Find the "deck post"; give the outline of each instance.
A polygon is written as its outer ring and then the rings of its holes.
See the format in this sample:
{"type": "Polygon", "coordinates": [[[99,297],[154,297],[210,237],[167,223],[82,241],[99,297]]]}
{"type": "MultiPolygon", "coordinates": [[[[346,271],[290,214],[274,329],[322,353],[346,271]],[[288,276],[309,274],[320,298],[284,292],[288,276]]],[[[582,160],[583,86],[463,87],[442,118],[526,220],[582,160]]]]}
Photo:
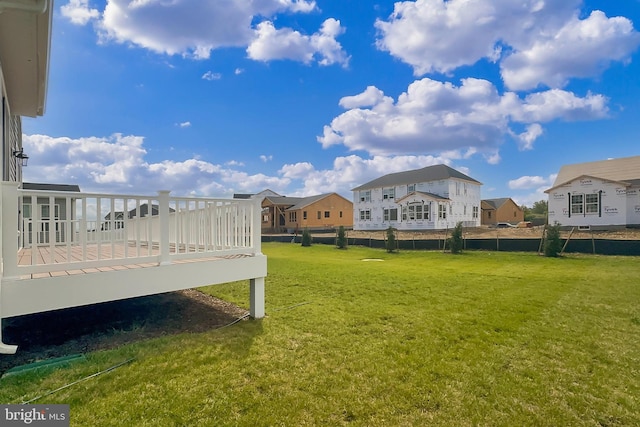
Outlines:
{"type": "Polygon", "coordinates": [[[262,198],[255,198],[253,205],[252,225],[251,223],[253,253],[254,255],[261,254],[261,242],[262,234],[261,230],[262,212],[262,198]]]}
{"type": "Polygon", "coordinates": [[[256,319],[264,318],[265,314],[265,305],[264,276],[259,278],[254,278],[250,279],[250,316],[256,319]]]}
{"type": "Polygon", "coordinates": [[[18,186],[19,184],[15,182],[2,182],[1,206],[2,212],[1,216],[2,238],[1,250],[2,264],[3,268],[2,273],[2,278],[16,278],[19,276],[18,271],[18,235],[19,227],[18,186]]]}
{"type": "Polygon", "coordinates": [[[162,190],[158,192],[159,210],[160,236],[159,246],[160,252],[160,265],[171,265],[170,252],[170,246],[169,242],[170,238],[169,227],[169,212],[170,214],[169,205],[169,197],[170,191],[162,190]]]}

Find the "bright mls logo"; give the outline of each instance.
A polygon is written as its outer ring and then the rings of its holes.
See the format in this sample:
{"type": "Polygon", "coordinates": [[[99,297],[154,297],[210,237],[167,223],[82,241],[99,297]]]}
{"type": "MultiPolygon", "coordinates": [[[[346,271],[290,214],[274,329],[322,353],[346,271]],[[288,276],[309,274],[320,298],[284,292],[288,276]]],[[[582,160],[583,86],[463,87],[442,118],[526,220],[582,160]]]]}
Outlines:
{"type": "Polygon", "coordinates": [[[60,404],[50,405],[27,405],[9,404],[7,405],[0,405],[0,425],[5,426],[31,425],[36,426],[62,426],[69,427],[69,405],[60,404]]]}

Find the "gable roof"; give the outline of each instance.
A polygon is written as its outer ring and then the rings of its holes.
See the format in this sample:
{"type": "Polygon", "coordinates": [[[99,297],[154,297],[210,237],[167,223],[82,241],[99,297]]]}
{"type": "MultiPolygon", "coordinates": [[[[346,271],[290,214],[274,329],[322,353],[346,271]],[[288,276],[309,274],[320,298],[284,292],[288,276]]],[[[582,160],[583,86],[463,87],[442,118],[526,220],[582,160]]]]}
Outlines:
{"type": "Polygon", "coordinates": [[[419,169],[388,174],[368,182],[352,189],[354,191],[384,187],[389,187],[397,185],[412,184],[423,182],[435,181],[454,178],[480,184],[480,182],[444,164],[440,164],[419,169]]]}
{"type": "Polygon", "coordinates": [[[275,205],[285,205],[287,210],[296,210],[301,209],[316,202],[334,194],[346,200],[350,203],[353,203],[336,193],[327,193],[323,194],[305,197],[297,197],[275,196],[267,196],[264,200],[270,202],[275,205]]]}
{"type": "Polygon", "coordinates": [[[411,197],[418,196],[424,198],[425,198],[444,201],[450,201],[450,199],[436,194],[426,192],[418,191],[414,191],[396,200],[398,204],[404,200],[411,197]]]}
{"type": "MultiPolygon", "coordinates": [[[[498,209],[499,208],[508,201],[512,199],[510,198],[496,198],[494,199],[484,199],[480,201],[484,203],[485,203],[494,209],[498,209]]],[[[515,202],[513,203],[517,206],[515,202]]]]}
{"type": "Polygon", "coordinates": [[[612,181],[623,181],[627,182],[640,180],[640,156],[634,156],[632,157],[620,158],[566,165],[562,166],[553,184],[552,188],[565,184],[582,176],[587,176],[604,179],[612,181]]]}
{"type": "Polygon", "coordinates": [[[81,192],[78,185],[66,184],[58,184],[38,183],[34,183],[22,182],[22,188],[26,190],[33,190],[56,191],[81,192]]]}

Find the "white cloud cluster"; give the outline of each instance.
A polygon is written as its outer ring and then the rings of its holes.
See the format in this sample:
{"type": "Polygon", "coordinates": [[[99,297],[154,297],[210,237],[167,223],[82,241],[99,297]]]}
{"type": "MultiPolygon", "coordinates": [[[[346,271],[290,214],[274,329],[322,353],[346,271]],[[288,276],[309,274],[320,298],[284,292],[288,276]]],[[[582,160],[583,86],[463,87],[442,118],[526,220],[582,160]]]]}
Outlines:
{"type": "MultiPolygon", "coordinates": [[[[466,154],[454,151],[438,156],[375,156],[367,159],[354,155],[336,158],[330,169],[317,169],[310,161],[284,165],[273,176],[262,173],[249,174],[241,170],[245,164],[234,159],[223,164],[214,164],[195,158],[180,161],[166,160],[154,163],[147,163],[143,137],[115,134],[109,137],[89,137],[83,138],[53,137],[42,135],[23,135],[24,148],[31,155],[29,167],[25,171],[25,182],[66,183],[78,184],[83,191],[92,192],[150,194],[162,189],[171,189],[173,194],[230,197],[234,192],[254,193],[268,188],[279,193],[294,196],[306,196],[335,191],[351,200],[351,188],[385,174],[437,164],[450,164],[456,160],[464,158],[466,154]]],[[[260,156],[267,160],[272,156],[260,156]]],[[[469,173],[465,168],[460,170],[469,173]]]]}
{"type": "MultiPolygon", "coordinates": [[[[318,32],[309,36],[288,28],[276,29],[272,21],[265,20],[280,13],[309,13],[316,10],[316,2],[307,0],[213,1],[205,2],[194,0],[171,1],[157,0],[107,0],[103,12],[88,7],[88,0],[70,0],[61,9],[62,14],[74,24],[84,25],[93,20],[102,43],[111,41],[135,45],[160,53],[171,55],[177,54],[198,59],[208,59],[212,50],[223,47],[246,47],[250,58],[262,61],[288,59],[309,63],[316,58],[320,65],[347,64],[348,58],[336,38],[345,31],[337,20],[330,18],[325,21],[318,32]],[[255,19],[264,19],[254,27],[255,19]]],[[[214,73],[208,73],[202,78],[210,80],[218,79],[214,73]]]]}
{"type": "Polygon", "coordinates": [[[309,64],[317,57],[319,65],[331,65],[337,63],[346,66],[349,59],[335,38],[345,31],[338,20],[329,17],[322,25],[320,31],[310,36],[306,36],[290,28],[276,29],[272,22],[264,21],[257,26],[254,39],[247,48],[249,58],[261,61],[268,61],[278,59],[287,59],[309,64]]]}
{"type": "Polygon", "coordinates": [[[188,195],[231,196],[233,192],[249,192],[264,188],[272,188],[276,191],[286,189],[291,182],[289,178],[276,176],[272,177],[262,174],[249,174],[232,168],[243,166],[238,162],[231,162],[226,165],[218,165],[194,158],[181,161],[167,160],[155,163],[148,163],[145,159],[147,152],[144,146],[144,138],[140,136],[125,136],[117,133],[109,137],[90,137],[82,138],[54,137],[43,135],[23,135],[23,145],[30,156],[30,165],[24,172],[26,182],[67,183],[79,184],[83,191],[99,191],[117,193],[145,192],[152,195],[158,190],[169,188],[176,195],[188,195]]]}
{"type": "Polygon", "coordinates": [[[361,94],[341,98],[340,105],[349,109],[331,121],[318,140],[325,148],[337,144],[343,144],[351,150],[361,150],[375,154],[412,153],[468,149],[490,153],[496,162],[495,151],[506,135],[515,136],[522,149],[531,149],[533,143],[544,131],[538,122],[547,122],[558,119],[569,120],[588,120],[606,117],[608,110],[606,97],[589,94],[584,97],[559,89],[531,94],[523,98],[512,92],[508,92],[501,95],[493,84],[486,80],[470,78],[463,80],[459,86],[426,78],[411,83],[407,91],[401,94],[396,101],[371,85],[361,94]],[[509,125],[514,124],[526,125],[526,131],[517,136],[509,125]]]}
{"type": "Polygon", "coordinates": [[[514,200],[520,205],[532,206],[534,202],[542,200],[547,200],[548,196],[544,191],[551,187],[556,178],[557,174],[552,174],[547,177],[537,176],[523,176],[508,182],[508,188],[517,191],[521,191],[534,190],[531,192],[514,197],[514,200]]]}
{"type": "Polygon", "coordinates": [[[222,74],[220,73],[215,73],[209,70],[202,75],[202,79],[210,81],[219,80],[222,78],[222,74]]]}
{"type": "Polygon", "coordinates": [[[68,0],[70,2],[60,7],[61,14],[68,19],[74,24],[79,25],[85,25],[92,20],[99,18],[100,12],[96,9],[89,8],[88,0],[68,0]]]}
{"type": "Polygon", "coordinates": [[[530,90],[542,85],[552,88],[562,88],[572,77],[593,77],[612,61],[625,61],[640,44],[640,34],[634,29],[630,20],[624,17],[607,17],[602,11],[594,11],[584,19],[578,16],[581,0],[528,0],[515,2],[511,0],[419,0],[395,3],[393,14],[386,20],[378,20],[375,24],[379,32],[378,47],[412,66],[417,76],[435,72],[448,73],[462,66],[475,64],[482,59],[499,63],[502,77],[507,87],[512,90],[530,90]]]}

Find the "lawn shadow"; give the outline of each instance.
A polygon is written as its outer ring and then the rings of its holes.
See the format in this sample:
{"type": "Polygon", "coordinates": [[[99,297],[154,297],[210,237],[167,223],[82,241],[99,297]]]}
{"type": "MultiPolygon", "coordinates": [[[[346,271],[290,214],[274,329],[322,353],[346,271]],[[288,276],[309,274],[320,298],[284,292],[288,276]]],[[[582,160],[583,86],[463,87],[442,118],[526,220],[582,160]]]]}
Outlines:
{"type": "Polygon", "coordinates": [[[16,355],[0,355],[0,374],[13,367],[47,359],[114,348],[127,344],[157,337],[188,332],[197,333],[213,330],[228,325],[247,314],[247,310],[192,289],[181,291],[128,299],[16,317],[3,320],[3,342],[19,346],[16,355]]]}

